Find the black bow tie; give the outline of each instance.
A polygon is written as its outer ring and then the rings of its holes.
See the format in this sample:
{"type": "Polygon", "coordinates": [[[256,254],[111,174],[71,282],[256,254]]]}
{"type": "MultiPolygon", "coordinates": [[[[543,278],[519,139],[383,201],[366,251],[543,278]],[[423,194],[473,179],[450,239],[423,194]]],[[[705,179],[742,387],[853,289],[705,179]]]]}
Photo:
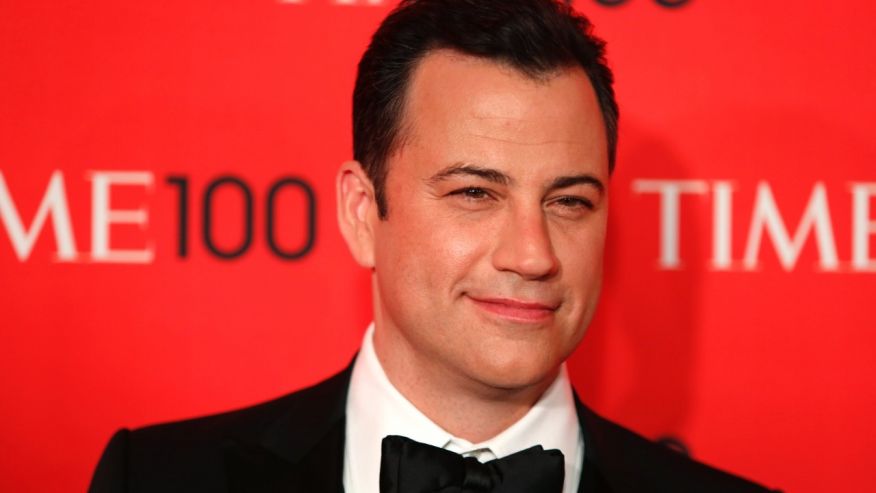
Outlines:
{"type": "Polygon", "coordinates": [[[382,440],[382,452],[380,474],[380,493],[467,493],[482,492],[505,493],[559,493],[563,490],[564,464],[563,454],[558,450],[545,450],[540,446],[535,446],[500,459],[490,461],[482,464],[473,457],[464,457],[456,453],[399,436],[388,436],[382,440]]]}

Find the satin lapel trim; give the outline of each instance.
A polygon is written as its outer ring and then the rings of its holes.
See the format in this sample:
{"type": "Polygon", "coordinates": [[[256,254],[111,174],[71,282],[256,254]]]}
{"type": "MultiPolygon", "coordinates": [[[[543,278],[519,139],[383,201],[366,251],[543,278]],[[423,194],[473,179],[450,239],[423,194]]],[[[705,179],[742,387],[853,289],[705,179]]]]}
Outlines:
{"type": "Polygon", "coordinates": [[[226,468],[230,492],[289,492],[338,493],[343,492],[342,478],[345,436],[345,407],[352,366],[352,362],[344,371],[313,387],[301,391],[289,397],[288,407],[279,418],[265,426],[262,433],[254,437],[238,437],[228,442],[225,451],[226,468]]]}
{"type": "Polygon", "coordinates": [[[296,462],[291,462],[262,446],[249,446],[238,442],[226,451],[226,470],[228,477],[229,492],[234,493],[302,492],[311,493],[342,493],[344,431],[344,419],[335,424],[313,448],[296,462]]]}
{"type": "Polygon", "coordinates": [[[583,437],[585,454],[577,493],[611,493],[615,492],[606,479],[600,464],[598,445],[593,436],[598,433],[599,424],[594,418],[592,413],[580,400],[577,393],[573,391],[577,413],[583,437]]]}

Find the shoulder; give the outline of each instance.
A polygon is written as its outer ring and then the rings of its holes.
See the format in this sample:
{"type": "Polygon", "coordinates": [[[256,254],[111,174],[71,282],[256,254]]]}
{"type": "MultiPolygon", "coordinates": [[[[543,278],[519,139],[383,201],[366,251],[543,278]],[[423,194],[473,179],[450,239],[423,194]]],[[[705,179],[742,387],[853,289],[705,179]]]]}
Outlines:
{"type": "Polygon", "coordinates": [[[771,490],[753,482],[697,461],[662,444],[651,441],[624,427],[600,416],[579,402],[579,416],[585,436],[585,457],[595,469],[600,481],[608,484],[615,493],[672,491],[676,492],[745,493],[767,492],[771,490]]]}
{"type": "Polygon", "coordinates": [[[314,408],[337,392],[338,380],[342,378],[343,372],[313,386],[261,403],[243,408],[222,413],[139,428],[129,432],[129,444],[134,448],[146,451],[158,449],[169,449],[183,453],[191,451],[199,453],[219,448],[225,440],[257,440],[279,420],[286,419],[299,419],[304,420],[321,411],[314,408]]]}
{"type": "Polygon", "coordinates": [[[105,492],[128,491],[128,485],[136,485],[138,491],[223,491],[225,457],[229,450],[252,445],[258,446],[280,426],[288,432],[288,423],[305,423],[325,421],[332,410],[338,407],[336,402],[343,399],[348,381],[346,370],[318,384],[256,405],[217,414],[148,426],[132,430],[122,429],[115,433],[104,450],[92,479],[90,492],[105,492]]]}

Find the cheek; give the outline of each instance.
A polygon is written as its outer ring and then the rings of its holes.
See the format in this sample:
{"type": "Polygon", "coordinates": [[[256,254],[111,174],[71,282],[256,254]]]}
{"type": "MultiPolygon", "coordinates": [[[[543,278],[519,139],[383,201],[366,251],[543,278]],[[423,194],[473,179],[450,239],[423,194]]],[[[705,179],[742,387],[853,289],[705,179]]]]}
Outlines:
{"type": "Polygon", "coordinates": [[[554,243],[555,252],[561,263],[564,284],[585,298],[598,294],[601,284],[605,239],[605,225],[604,220],[594,222],[591,226],[572,233],[558,235],[558,241],[554,243]]]}
{"type": "Polygon", "coordinates": [[[472,229],[461,228],[457,225],[450,223],[436,224],[428,240],[438,258],[433,259],[438,263],[442,264],[447,270],[447,274],[456,273],[471,266],[483,249],[483,235],[472,229]]]}
{"type": "Polygon", "coordinates": [[[427,291],[452,290],[458,281],[472,272],[485,247],[483,229],[451,217],[443,217],[432,204],[432,208],[412,209],[398,213],[383,225],[377,246],[378,266],[393,277],[398,287],[422,293],[427,291]]]}

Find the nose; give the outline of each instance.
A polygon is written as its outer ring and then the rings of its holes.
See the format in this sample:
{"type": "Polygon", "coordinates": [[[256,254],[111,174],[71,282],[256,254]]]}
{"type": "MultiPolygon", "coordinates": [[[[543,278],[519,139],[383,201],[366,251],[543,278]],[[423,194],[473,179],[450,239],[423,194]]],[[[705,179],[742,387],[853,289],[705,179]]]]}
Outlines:
{"type": "Polygon", "coordinates": [[[499,236],[496,247],[493,253],[493,265],[497,270],[513,272],[528,280],[537,280],[550,278],[559,271],[559,262],[554,251],[546,219],[542,210],[538,209],[529,211],[516,211],[508,215],[505,226],[499,236]]]}

